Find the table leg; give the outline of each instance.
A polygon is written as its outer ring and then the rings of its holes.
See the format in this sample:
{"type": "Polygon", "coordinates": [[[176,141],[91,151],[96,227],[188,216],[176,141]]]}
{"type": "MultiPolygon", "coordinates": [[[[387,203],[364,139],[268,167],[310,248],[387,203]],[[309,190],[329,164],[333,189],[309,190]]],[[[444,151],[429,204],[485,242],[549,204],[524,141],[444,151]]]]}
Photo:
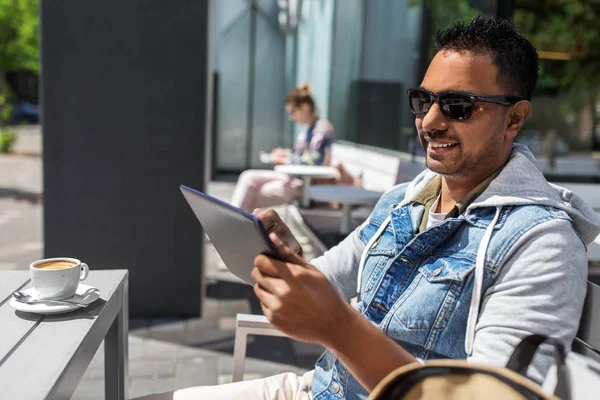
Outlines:
{"type": "Polygon", "coordinates": [[[128,281],[125,280],[122,290],[122,307],[111,326],[105,338],[104,348],[105,354],[105,399],[125,400],[128,395],[128,295],[128,281]]]}
{"type": "Polygon", "coordinates": [[[235,333],[234,347],[233,360],[233,371],[232,382],[238,382],[243,380],[244,367],[246,355],[247,339],[247,335],[246,328],[237,326],[235,333]]]}
{"type": "Polygon", "coordinates": [[[340,226],[340,233],[345,234],[349,233],[350,229],[350,217],[351,205],[349,204],[342,204],[342,218],[340,226]]]}
{"type": "Polygon", "coordinates": [[[301,179],[303,179],[303,190],[302,195],[301,204],[303,208],[308,208],[310,205],[309,189],[311,182],[311,178],[307,176],[305,176],[301,179]]]}

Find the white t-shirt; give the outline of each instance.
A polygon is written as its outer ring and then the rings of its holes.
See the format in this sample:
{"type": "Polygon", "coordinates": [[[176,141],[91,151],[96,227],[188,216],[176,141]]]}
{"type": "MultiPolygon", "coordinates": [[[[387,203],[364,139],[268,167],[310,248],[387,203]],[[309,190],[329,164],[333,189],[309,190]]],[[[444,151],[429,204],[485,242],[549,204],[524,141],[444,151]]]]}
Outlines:
{"type": "Polygon", "coordinates": [[[444,220],[446,216],[446,213],[436,213],[433,211],[437,209],[437,208],[440,197],[439,194],[437,198],[437,199],[431,207],[429,212],[427,224],[427,228],[441,224],[444,220]]]}

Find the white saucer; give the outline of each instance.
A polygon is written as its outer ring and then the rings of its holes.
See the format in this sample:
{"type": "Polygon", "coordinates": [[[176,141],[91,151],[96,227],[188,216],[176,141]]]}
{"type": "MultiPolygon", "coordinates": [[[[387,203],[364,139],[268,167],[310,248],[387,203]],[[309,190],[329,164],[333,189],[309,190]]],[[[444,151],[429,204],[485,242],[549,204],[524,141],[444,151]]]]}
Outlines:
{"type": "MultiPolygon", "coordinates": [[[[34,313],[46,315],[68,313],[83,308],[77,304],[62,304],[50,302],[41,302],[33,304],[29,304],[17,301],[13,296],[10,300],[10,305],[17,310],[24,312],[34,313]]],[[[75,295],[72,297],[64,300],[74,301],[83,304],[90,304],[97,300],[100,296],[98,289],[92,286],[83,284],[79,284],[75,295]],[[88,290],[92,293],[88,292],[85,298],[83,296],[88,290]],[[96,289],[95,292],[91,290],[96,289]]],[[[37,297],[37,293],[33,287],[32,287],[22,290],[23,293],[37,297]]]]}

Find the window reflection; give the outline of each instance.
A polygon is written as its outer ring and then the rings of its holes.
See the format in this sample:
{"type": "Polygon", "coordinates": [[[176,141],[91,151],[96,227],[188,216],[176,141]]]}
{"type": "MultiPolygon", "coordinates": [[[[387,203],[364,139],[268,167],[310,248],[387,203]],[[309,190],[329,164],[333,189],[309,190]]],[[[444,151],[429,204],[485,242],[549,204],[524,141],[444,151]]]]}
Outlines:
{"type": "Polygon", "coordinates": [[[405,93],[407,88],[418,87],[433,53],[432,38],[437,30],[459,19],[468,20],[481,13],[513,18],[519,29],[537,48],[540,59],[540,76],[534,97],[532,114],[516,140],[528,146],[537,157],[549,179],[557,181],[600,181],[600,24],[596,23],[600,7],[576,0],[563,1],[513,0],[376,0],[305,0],[295,3],[296,22],[287,29],[277,29],[277,0],[261,0],[255,11],[247,0],[224,0],[217,2],[218,15],[229,15],[236,24],[223,22],[216,48],[217,72],[220,76],[218,115],[219,125],[216,130],[217,168],[232,169],[256,166],[255,154],[263,144],[286,146],[292,143],[298,130],[287,124],[281,110],[273,111],[272,104],[280,104],[280,96],[300,82],[312,82],[321,115],[334,123],[338,139],[410,153],[420,153],[415,139],[414,116],[410,111],[405,93]],[[255,13],[262,23],[255,26],[248,20],[234,18],[245,13],[255,13]],[[249,65],[253,65],[254,77],[249,77],[249,65]],[[248,50],[248,37],[255,38],[248,50]],[[247,52],[257,51],[253,57],[247,52]]]}

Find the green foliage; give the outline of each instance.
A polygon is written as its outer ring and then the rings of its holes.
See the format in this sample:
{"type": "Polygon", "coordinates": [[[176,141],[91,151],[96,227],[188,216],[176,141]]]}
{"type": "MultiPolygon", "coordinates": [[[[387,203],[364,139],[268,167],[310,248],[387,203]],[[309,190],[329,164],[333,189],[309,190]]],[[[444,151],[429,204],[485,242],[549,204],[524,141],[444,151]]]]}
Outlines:
{"type": "Polygon", "coordinates": [[[459,20],[469,21],[476,17],[481,12],[473,8],[468,0],[442,1],[438,1],[430,0],[433,13],[433,25],[434,29],[438,29],[449,26],[459,20]]]}
{"type": "Polygon", "coordinates": [[[600,85],[600,25],[597,20],[600,16],[600,0],[557,0],[548,4],[535,7],[519,8],[519,1],[513,18],[521,33],[529,39],[539,51],[568,53],[571,59],[557,61],[541,60],[541,66],[540,87],[550,87],[557,88],[563,91],[588,91],[590,87],[596,87],[600,85]]]}
{"type": "Polygon", "coordinates": [[[12,94],[9,88],[5,85],[0,92],[0,121],[7,121],[10,117],[12,113],[13,109],[13,105],[8,101],[12,98],[12,94]]]}
{"type": "Polygon", "coordinates": [[[4,72],[9,71],[30,70],[38,73],[40,68],[39,59],[39,38],[38,31],[39,27],[38,4],[38,0],[0,0],[0,71],[4,72]]]}
{"type": "MultiPolygon", "coordinates": [[[[470,21],[482,12],[472,7],[469,0],[454,0],[450,1],[442,0],[410,0],[410,6],[426,6],[431,10],[432,22],[431,20],[432,33],[434,33],[438,30],[453,25],[457,20],[470,21]]],[[[433,35],[431,35],[429,46],[429,57],[433,58],[433,35]]]]}
{"type": "MultiPolygon", "coordinates": [[[[548,120],[557,123],[570,119],[575,120],[580,111],[586,106],[592,111],[591,132],[595,132],[599,118],[596,111],[600,96],[600,25],[597,21],[600,17],[600,0],[556,0],[552,2],[536,3],[517,0],[517,6],[513,18],[521,33],[530,40],[542,55],[546,52],[561,53],[568,55],[568,60],[540,59],[540,76],[537,87],[549,89],[561,94],[560,105],[557,101],[551,109],[553,115],[548,115],[548,120]]],[[[577,133],[577,127],[573,124],[570,130],[567,126],[559,130],[559,134],[573,148],[589,149],[589,143],[582,142],[577,133]]],[[[598,148],[597,137],[592,133],[592,149],[598,148]]]]}
{"type": "Polygon", "coordinates": [[[0,131],[0,154],[5,153],[9,153],[12,149],[12,147],[17,138],[17,135],[14,129],[9,128],[5,128],[0,131]]]}
{"type": "Polygon", "coordinates": [[[4,83],[4,74],[9,71],[20,71],[27,70],[39,73],[40,69],[39,56],[39,27],[38,0],[0,0],[0,153],[10,152],[17,137],[16,133],[12,128],[2,127],[10,117],[13,108],[10,102],[12,95],[10,88],[4,83]]]}

